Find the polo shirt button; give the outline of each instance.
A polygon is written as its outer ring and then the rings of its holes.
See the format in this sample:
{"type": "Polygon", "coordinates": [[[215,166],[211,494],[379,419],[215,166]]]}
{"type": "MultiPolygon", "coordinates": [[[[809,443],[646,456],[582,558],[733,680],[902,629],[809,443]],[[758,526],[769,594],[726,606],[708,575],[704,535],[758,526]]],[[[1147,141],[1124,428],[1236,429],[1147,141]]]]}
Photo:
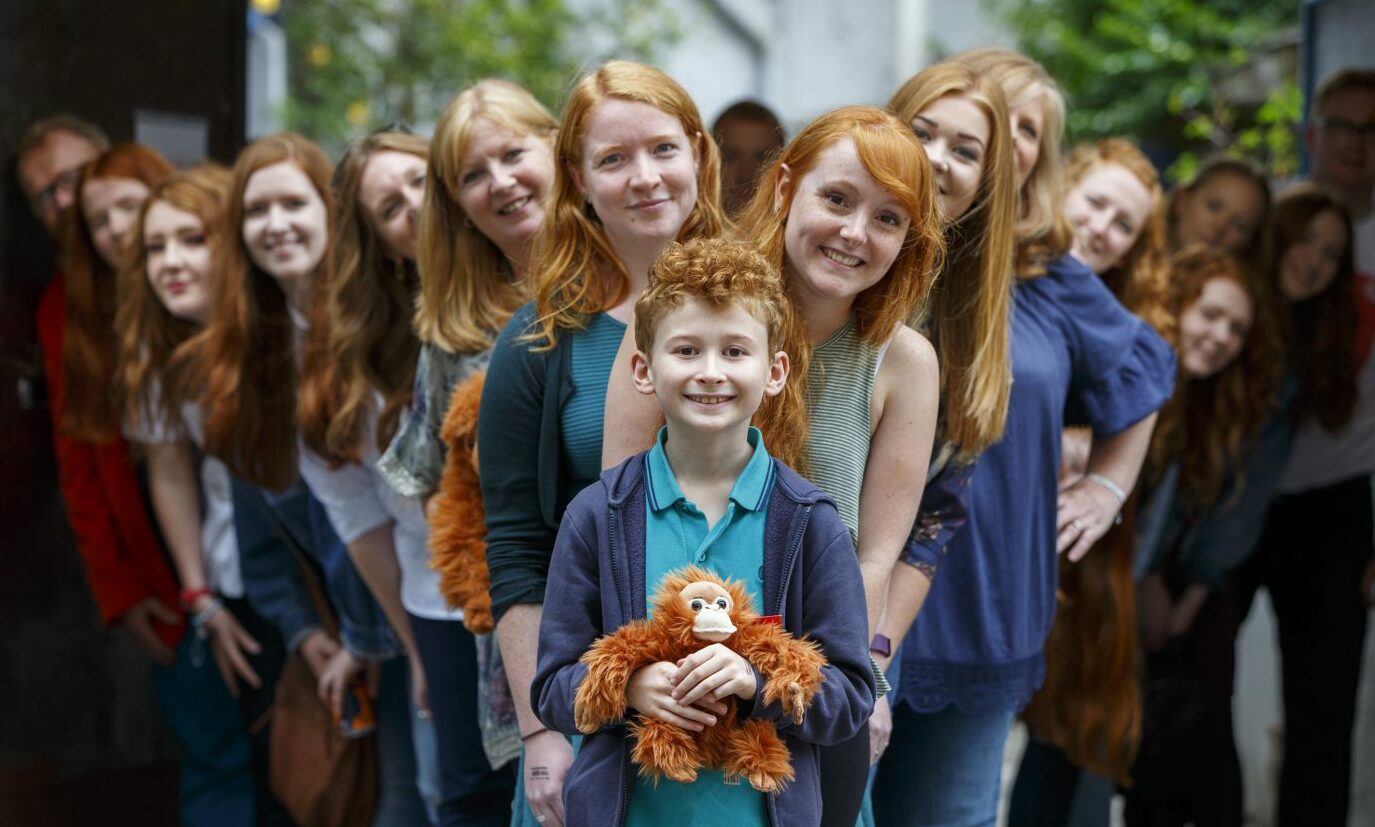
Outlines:
{"type": "Polygon", "coordinates": [[[764,567],[765,566],[761,565],[758,570],[758,579],[763,582],[764,579],[764,567]]]}

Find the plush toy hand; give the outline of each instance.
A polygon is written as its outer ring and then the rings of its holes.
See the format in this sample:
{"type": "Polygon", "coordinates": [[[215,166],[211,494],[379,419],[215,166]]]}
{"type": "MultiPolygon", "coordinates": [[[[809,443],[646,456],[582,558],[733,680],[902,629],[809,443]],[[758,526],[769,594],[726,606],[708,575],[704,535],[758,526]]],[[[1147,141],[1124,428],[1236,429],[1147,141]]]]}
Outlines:
{"type": "Polygon", "coordinates": [[[725,714],[725,704],[716,703],[710,708],[702,708],[674,697],[675,686],[672,679],[678,667],[668,661],[660,661],[641,668],[631,676],[627,689],[627,703],[642,715],[664,721],[694,732],[699,732],[716,723],[718,714],[725,714]]]}
{"type": "Polygon", "coordinates": [[[719,701],[733,695],[746,700],[753,699],[757,691],[757,683],[753,669],[743,657],[720,643],[714,643],[680,660],[671,678],[674,687],[672,696],[685,705],[693,705],[704,699],[719,701]]]}

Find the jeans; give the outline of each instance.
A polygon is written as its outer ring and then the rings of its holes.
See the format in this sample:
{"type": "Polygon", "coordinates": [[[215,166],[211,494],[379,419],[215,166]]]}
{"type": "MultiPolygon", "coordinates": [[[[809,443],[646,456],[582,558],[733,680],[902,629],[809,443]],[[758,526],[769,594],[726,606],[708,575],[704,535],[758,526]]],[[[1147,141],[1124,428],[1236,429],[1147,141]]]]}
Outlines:
{"type": "Polygon", "coordinates": [[[510,823],[516,784],[515,761],[494,770],[486,759],[477,713],[478,694],[475,638],[459,621],[426,619],[409,614],[409,620],[428,686],[434,736],[436,740],[439,769],[438,822],[443,827],[502,827],[510,823]]]}
{"type": "Polygon", "coordinates": [[[171,667],[154,667],[154,683],[162,713],[182,750],[179,781],[179,822],[190,827],[251,827],[254,823],[255,794],[250,758],[250,742],[236,702],[227,689],[212,658],[208,655],[197,664],[192,662],[191,648],[196,636],[188,631],[177,647],[175,660],[171,667]]]}
{"type": "Polygon", "coordinates": [[[874,810],[878,827],[992,827],[997,817],[1003,750],[1013,719],[1012,709],[970,716],[951,706],[934,713],[920,713],[901,703],[893,709],[893,737],[880,763],[874,790],[874,810]]]}
{"type": "Polygon", "coordinates": [[[378,696],[375,701],[377,722],[376,732],[379,768],[379,796],[372,827],[412,827],[431,823],[418,791],[418,771],[411,722],[414,718],[410,697],[407,661],[403,658],[393,658],[382,663],[378,696]]]}
{"type": "Polygon", "coordinates": [[[1032,737],[1029,741],[1018,770],[1011,797],[1008,824],[1012,827],[1108,827],[1115,784],[1111,779],[1091,774],[1072,763],[1061,749],[1032,737]]]}

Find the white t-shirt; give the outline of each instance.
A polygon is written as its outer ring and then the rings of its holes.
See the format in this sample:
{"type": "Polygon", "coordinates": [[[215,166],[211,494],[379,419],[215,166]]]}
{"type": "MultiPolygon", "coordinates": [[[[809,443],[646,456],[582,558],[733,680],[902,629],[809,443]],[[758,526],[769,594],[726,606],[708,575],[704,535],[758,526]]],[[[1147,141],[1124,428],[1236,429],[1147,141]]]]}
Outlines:
{"type": "MultiPolygon", "coordinates": [[[[201,525],[202,555],[209,587],[219,594],[231,598],[243,598],[245,593],[239,560],[229,473],[223,462],[209,456],[201,456],[199,471],[203,513],[201,525]]],[[[132,441],[148,444],[165,444],[178,441],[180,434],[171,432],[151,417],[146,417],[144,425],[126,428],[126,437],[132,441]]],[[[200,449],[204,443],[201,409],[196,404],[184,403],[181,407],[181,417],[185,435],[200,449]]],[[[150,395],[155,406],[158,392],[156,386],[150,395]]]]}
{"type": "MultiPolygon", "coordinates": [[[[1358,355],[1357,403],[1347,426],[1336,434],[1329,433],[1315,422],[1309,422],[1296,434],[1290,458],[1279,487],[1283,493],[1295,493],[1328,486],[1354,477],[1375,473],[1375,362],[1370,349],[1358,355]]],[[[1354,226],[1357,297],[1362,315],[1375,313],[1375,211],[1354,226]]]]}
{"type": "Polygon", "coordinates": [[[463,620],[463,611],[449,609],[440,590],[440,574],[429,566],[428,525],[419,499],[400,496],[375,467],[379,456],[374,436],[377,411],[382,401],[379,395],[362,425],[364,437],[361,443],[362,464],[347,464],[333,470],[321,458],[300,445],[300,471],[311,491],[324,507],[335,530],[346,545],[387,522],[394,522],[393,539],[401,574],[401,602],[406,611],[418,617],[434,620],[463,620]]]}

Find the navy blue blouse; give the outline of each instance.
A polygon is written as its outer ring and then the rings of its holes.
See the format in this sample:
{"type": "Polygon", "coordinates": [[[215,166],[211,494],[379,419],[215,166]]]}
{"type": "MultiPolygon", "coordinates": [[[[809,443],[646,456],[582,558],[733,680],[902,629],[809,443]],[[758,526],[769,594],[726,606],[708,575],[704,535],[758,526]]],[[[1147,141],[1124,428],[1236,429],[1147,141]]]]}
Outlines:
{"type": "Polygon", "coordinates": [[[1062,431],[1067,424],[1090,425],[1099,437],[1119,433],[1159,408],[1171,395],[1175,373],[1174,352],[1149,326],[1125,310],[1090,269],[1066,255],[1050,264],[1044,276],[1018,283],[1014,289],[1011,347],[1013,382],[1004,437],[982,454],[972,480],[966,524],[951,540],[926,603],[903,644],[899,701],[919,711],[932,712],[952,704],[970,714],[1022,708],[1039,686],[1044,676],[1043,646],[1054,616],[1058,569],[1056,546],[1057,485],[1062,431]]]}

